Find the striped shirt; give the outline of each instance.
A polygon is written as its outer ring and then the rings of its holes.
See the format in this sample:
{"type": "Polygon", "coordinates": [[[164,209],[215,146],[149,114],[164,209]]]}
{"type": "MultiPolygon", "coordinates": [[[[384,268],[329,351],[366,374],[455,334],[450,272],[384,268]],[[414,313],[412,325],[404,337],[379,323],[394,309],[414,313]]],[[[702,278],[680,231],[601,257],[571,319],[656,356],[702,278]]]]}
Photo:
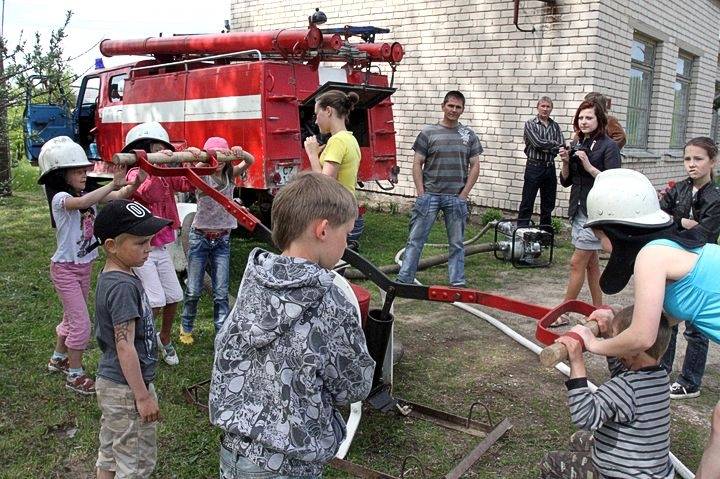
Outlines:
{"type": "Polygon", "coordinates": [[[550,118],[546,127],[537,116],[525,122],[524,133],[524,139],[526,146],[524,150],[528,160],[536,161],[542,163],[552,163],[557,155],[559,147],[563,145],[565,141],[561,130],[558,124],[550,118]]]}
{"type": "Polygon", "coordinates": [[[625,369],[617,359],[613,358],[609,360],[613,377],[594,392],[590,392],[586,377],[567,380],[569,406],[573,423],[582,429],[595,431],[592,455],[594,464],[600,474],[605,477],[660,478],[672,477],[673,469],[669,456],[670,401],[668,376],[665,370],[658,366],[644,368],[634,371],[625,369]]]}
{"type": "Polygon", "coordinates": [[[423,167],[423,183],[425,191],[429,193],[456,195],[460,193],[467,182],[470,159],[481,154],[483,150],[478,137],[471,129],[461,124],[453,128],[445,127],[439,123],[434,125],[427,125],[421,130],[412,148],[415,152],[424,156],[425,160],[423,167]]]}

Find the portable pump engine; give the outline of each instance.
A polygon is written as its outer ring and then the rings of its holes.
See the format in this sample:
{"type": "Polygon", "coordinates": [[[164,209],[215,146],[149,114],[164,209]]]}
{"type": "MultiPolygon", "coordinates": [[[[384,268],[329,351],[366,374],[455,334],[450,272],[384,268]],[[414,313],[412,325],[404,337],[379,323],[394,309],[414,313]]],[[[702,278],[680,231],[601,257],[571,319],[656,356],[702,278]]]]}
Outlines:
{"type": "Polygon", "coordinates": [[[513,266],[519,268],[546,267],[550,265],[553,259],[554,243],[554,234],[551,226],[526,226],[518,227],[516,219],[506,219],[496,222],[494,240],[496,247],[494,253],[496,258],[506,261],[511,261],[513,266]],[[545,258],[542,253],[548,249],[548,253],[545,258]]]}

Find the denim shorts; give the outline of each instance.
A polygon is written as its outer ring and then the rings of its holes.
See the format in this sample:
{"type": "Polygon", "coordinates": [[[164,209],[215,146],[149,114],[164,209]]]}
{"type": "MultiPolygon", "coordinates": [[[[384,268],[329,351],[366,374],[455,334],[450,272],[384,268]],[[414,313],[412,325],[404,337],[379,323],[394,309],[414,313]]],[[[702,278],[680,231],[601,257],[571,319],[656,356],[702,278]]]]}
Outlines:
{"type": "Polygon", "coordinates": [[[594,234],[591,228],[584,228],[583,226],[587,221],[587,217],[583,212],[578,211],[571,221],[572,227],[572,243],[575,248],[581,250],[593,251],[602,249],[601,243],[594,234]]]}

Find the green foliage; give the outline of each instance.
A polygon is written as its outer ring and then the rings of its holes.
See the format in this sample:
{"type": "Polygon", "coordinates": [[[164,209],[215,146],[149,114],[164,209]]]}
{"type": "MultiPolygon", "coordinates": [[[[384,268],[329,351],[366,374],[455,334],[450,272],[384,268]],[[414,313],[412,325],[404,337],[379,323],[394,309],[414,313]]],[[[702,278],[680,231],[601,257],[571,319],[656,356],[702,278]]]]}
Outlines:
{"type": "Polygon", "coordinates": [[[493,221],[499,220],[503,218],[503,214],[500,210],[493,208],[487,208],[481,216],[481,224],[484,225],[493,221]]]}
{"type": "Polygon", "coordinates": [[[12,187],[13,191],[26,192],[38,191],[40,187],[37,183],[37,179],[39,174],[37,168],[33,167],[26,158],[22,157],[12,169],[12,187]]]}
{"type": "Polygon", "coordinates": [[[551,220],[552,227],[555,234],[557,235],[561,234],[564,230],[566,226],[566,225],[563,220],[557,217],[553,217],[551,220]]]}
{"type": "Polygon", "coordinates": [[[9,107],[24,104],[26,92],[30,92],[33,99],[40,102],[49,103],[64,103],[73,104],[73,94],[69,86],[74,79],[68,64],[69,59],[64,56],[63,42],[67,36],[66,29],[72,16],[72,12],[67,10],[63,24],[58,29],[49,31],[48,45],[44,45],[42,36],[40,32],[35,32],[31,46],[26,40],[19,39],[14,50],[10,53],[5,49],[6,40],[2,39],[2,47],[0,51],[3,55],[5,63],[0,84],[0,100],[4,106],[9,107]]]}
{"type": "Polygon", "coordinates": [[[7,47],[7,39],[0,37],[0,56],[3,60],[0,64],[0,196],[10,195],[12,190],[11,167],[17,164],[24,150],[22,136],[22,109],[26,100],[68,105],[73,102],[73,94],[70,85],[74,80],[68,65],[69,59],[64,57],[63,42],[67,36],[66,30],[73,13],[67,10],[63,24],[58,29],[49,31],[48,45],[44,45],[40,32],[36,32],[30,45],[27,40],[20,38],[11,52],[7,47]]]}

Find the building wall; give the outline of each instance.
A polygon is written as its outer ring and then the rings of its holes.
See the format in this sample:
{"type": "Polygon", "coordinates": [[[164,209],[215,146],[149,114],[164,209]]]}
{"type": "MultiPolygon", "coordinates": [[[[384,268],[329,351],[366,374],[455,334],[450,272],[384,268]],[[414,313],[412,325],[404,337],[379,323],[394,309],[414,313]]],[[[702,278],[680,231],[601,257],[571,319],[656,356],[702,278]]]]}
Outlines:
{"type": "MultiPolygon", "coordinates": [[[[327,0],[321,5],[329,20],[327,26],[372,25],[391,28],[391,33],[377,39],[400,41],[407,52],[394,77],[398,92],[393,96],[400,181],[392,194],[413,197],[414,189],[411,176],[412,142],[423,124],[439,121],[441,98],[447,90],[460,89],[468,98],[462,121],[479,133],[484,149],[480,180],[471,193],[472,203],[514,211],[519,205],[525,160],[522,135],[524,122],[534,115],[537,97],[547,94],[555,100],[553,115],[569,138],[574,111],[586,92],[599,90],[613,98],[612,112],[624,123],[627,109],[631,42],[634,30],[658,40],[648,150],[625,152],[624,165],[644,171],[659,186],[669,179],[682,176],[681,151],[668,149],[676,53],[679,47],[695,55],[688,137],[709,133],[712,101],[717,68],[720,3],[715,0],[687,0],[681,5],[674,1],[559,0],[553,5],[527,0],[521,1],[520,26],[535,29],[533,33],[518,31],[513,24],[513,2],[509,0],[366,0],[362,2],[327,0]]],[[[263,30],[307,25],[308,3],[294,0],[236,1],[231,8],[234,31],[263,30]]],[[[568,192],[559,187],[558,214],[564,213],[568,192]]]]}

